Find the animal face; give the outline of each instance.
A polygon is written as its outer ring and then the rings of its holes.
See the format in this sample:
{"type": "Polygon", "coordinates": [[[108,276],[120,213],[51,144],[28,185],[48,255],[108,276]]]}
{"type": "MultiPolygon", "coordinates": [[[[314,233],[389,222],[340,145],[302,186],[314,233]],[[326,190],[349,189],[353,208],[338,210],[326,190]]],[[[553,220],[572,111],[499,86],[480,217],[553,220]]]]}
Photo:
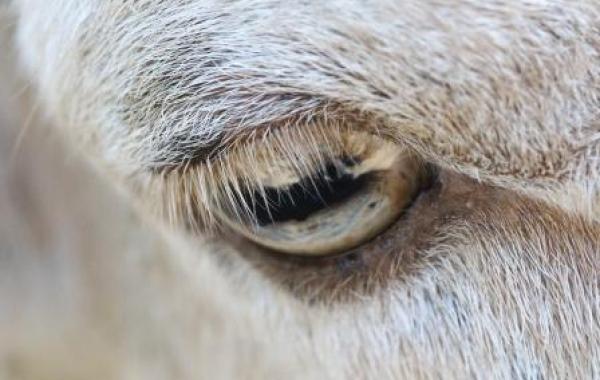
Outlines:
{"type": "MultiPolygon", "coordinates": [[[[299,377],[366,378],[551,378],[599,376],[600,302],[598,275],[599,236],[597,197],[600,151],[598,121],[600,73],[600,6],[593,1],[397,1],[145,0],[17,0],[13,5],[17,18],[15,38],[21,61],[50,120],[103,174],[111,186],[125,191],[104,190],[135,217],[119,235],[124,242],[110,247],[123,253],[99,260],[108,264],[91,271],[116,278],[114,288],[140,296],[119,301],[112,290],[103,304],[117,309],[127,328],[103,327],[115,335],[102,338],[101,353],[121,341],[132,342],[110,362],[116,374],[143,373],[150,368],[187,378],[222,370],[225,377],[277,377],[286,372],[299,377]],[[124,310],[132,310],[143,326],[138,329],[124,310]],[[153,242],[147,257],[137,251],[153,242]],[[154,292],[141,291],[147,283],[154,292]]],[[[84,318],[81,330],[96,323],[84,318]]]]}

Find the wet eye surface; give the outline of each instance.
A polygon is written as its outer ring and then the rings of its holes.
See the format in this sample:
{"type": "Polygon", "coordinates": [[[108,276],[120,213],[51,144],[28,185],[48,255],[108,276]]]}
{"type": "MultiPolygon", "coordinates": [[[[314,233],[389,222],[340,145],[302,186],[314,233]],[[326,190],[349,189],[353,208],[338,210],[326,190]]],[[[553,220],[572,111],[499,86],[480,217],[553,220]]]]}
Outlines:
{"type": "Polygon", "coordinates": [[[302,256],[326,256],[342,253],[361,245],[380,234],[404,212],[418,193],[424,179],[424,167],[401,147],[377,137],[369,136],[366,144],[364,134],[357,145],[351,142],[344,152],[330,157],[313,171],[308,173],[300,173],[291,165],[274,165],[258,179],[259,186],[244,191],[235,198],[234,208],[219,215],[224,224],[258,245],[283,254],[302,256]],[[239,213],[239,209],[246,209],[247,213],[239,213]]]}

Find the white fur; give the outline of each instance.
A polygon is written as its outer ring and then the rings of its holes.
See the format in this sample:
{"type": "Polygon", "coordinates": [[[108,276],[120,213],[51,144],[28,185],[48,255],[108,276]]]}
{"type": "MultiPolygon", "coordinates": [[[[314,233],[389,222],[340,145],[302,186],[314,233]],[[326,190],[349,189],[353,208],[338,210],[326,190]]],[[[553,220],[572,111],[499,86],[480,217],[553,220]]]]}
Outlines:
{"type": "MultiPolygon", "coordinates": [[[[3,230],[13,251],[33,260],[15,259],[15,282],[28,292],[6,292],[14,310],[0,327],[6,373],[103,378],[102,370],[117,378],[191,378],[220,376],[224,378],[592,378],[600,376],[600,299],[598,279],[600,229],[596,223],[599,158],[600,6],[596,1],[455,0],[347,1],[193,0],[16,0],[17,48],[40,101],[54,125],[66,132],[68,145],[83,144],[86,155],[113,178],[101,179],[84,163],[69,171],[36,138],[23,150],[38,160],[24,161],[0,183],[17,183],[16,189],[72,188],[78,185],[92,196],[72,201],[84,211],[71,213],[68,196],[37,190],[36,198],[65,205],[48,211],[55,233],[69,243],[81,238],[81,246],[53,244],[29,250],[30,238],[20,239],[3,230]],[[149,210],[149,201],[165,203],[163,166],[186,165],[189,148],[200,148],[221,134],[229,142],[235,133],[296,128],[301,132],[314,125],[333,129],[322,133],[328,136],[350,129],[362,129],[391,139],[450,172],[462,173],[481,181],[480,187],[500,186],[514,195],[514,204],[490,204],[465,219],[447,222],[424,248],[417,274],[392,281],[374,293],[346,303],[309,304],[280,288],[235,253],[232,243],[222,239],[214,242],[165,227],[149,210]],[[56,264],[40,267],[41,281],[27,279],[41,263],[35,252],[47,252],[56,264]],[[83,184],[44,182],[67,170],[66,178],[84,178],[83,184]],[[81,366],[74,375],[67,371],[73,351],[81,366]],[[126,183],[127,195],[115,192],[110,182],[126,183]],[[95,220],[88,235],[76,221],[95,220]],[[35,303],[35,297],[56,300],[49,305],[35,303]],[[64,215],[71,223],[56,222],[52,215],[64,215]],[[52,278],[71,279],[61,288],[52,278]],[[175,137],[181,143],[174,148],[167,143],[175,137]],[[56,338],[55,328],[69,338],[56,338]],[[29,300],[41,310],[26,308],[29,300]]],[[[1,218],[14,220],[19,230],[30,231],[14,189],[1,202],[14,216],[1,218]]],[[[281,143],[271,149],[283,156],[302,155],[281,143]]],[[[190,182],[209,194],[219,183],[190,182]]],[[[310,140],[309,133],[283,137],[293,147],[293,136],[310,140]]],[[[189,164],[204,170],[212,160],[189,164]]]]}

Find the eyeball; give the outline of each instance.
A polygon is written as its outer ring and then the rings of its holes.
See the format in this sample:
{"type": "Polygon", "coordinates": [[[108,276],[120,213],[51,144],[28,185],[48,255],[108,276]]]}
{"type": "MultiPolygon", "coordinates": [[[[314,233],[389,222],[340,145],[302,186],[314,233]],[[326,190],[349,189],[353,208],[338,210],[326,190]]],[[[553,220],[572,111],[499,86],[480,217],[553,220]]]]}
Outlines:
{"type": "Polygon", "coordinates": [[[353,147],[344,154],[330,159],[328,163],[313,173],[303,176],[290,169],[291,165],[273,165],[259,180],[261,187],[253,193],[249,193],[242,202],[247,202],[250,215],[246,218],[239,218],[239,213],[227,212],[220,216],[225,225],[262,247],[284,254],[310,256],[322,256],[340,253],[360,245],[380,234],[396,220],[410,204],[420,189],[423,178],[423,165],[405,150],[392,143],[370,135],[368,142],[364,144],[364,139],[355,139],[353,147]]]}

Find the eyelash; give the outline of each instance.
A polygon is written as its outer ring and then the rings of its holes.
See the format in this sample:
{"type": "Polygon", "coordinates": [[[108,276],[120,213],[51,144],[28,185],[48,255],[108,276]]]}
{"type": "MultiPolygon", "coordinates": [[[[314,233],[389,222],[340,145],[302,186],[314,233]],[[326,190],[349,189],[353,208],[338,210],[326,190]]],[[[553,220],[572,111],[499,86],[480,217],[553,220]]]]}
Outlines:
{"type": "Polygon", "coordinates": [[[150,199],[150,204],[158,207],[157,212],[172,225],[184,224],[192,230],[207,233],[216,233],[224,228],[217,216],[222,211],[234,212],[240,220],[251,223],[258,223],[254,210],[258,204],[269,203],[269,186],[260,180],[274,163],[284,164],[299,178],[314,179],[306,183],[307,190],[318,190],[318,184],[314,182],[315,174],[331,171],[331,163],[340,157],[351,157],[352,153],[345,137],[353,128],[339,123],[314,121],[308,125],[298,125],[292,124],[270,128],[228,141],[218,153],[201,162],[183,165],[175,169],[166,170],[152,178],[150,199]]]}

